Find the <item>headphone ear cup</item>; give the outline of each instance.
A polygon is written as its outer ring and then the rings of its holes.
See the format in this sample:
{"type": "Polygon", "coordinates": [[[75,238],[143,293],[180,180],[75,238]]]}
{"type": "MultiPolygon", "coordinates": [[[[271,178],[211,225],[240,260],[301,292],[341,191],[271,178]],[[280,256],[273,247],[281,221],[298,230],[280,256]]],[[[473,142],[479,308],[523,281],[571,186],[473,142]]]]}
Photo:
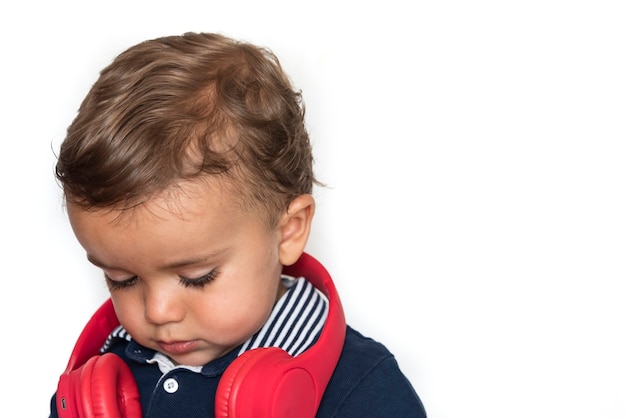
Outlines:
{"type": "Polygon", "coordinates": [[[235,415],[229,415],[230,410],[234,408],[231,406],[235,401],[237,397],[237,389],[241,383],[240,371],[246,364],[249,359],[254,355],[256,350],[252,350],[245,352],[236,358],[226,369],[219,382],[215,397],[215,418],[228,418],[235,415]]]}
{"type": "Polygon", "coordinates": [[[276,347],[254,349],[246,352],[232,362],[220,380],[217,390],[215,404],[216,418],[245,418],[249,417],[262,418],[291,418],[295,416],[302,418],[314,418],[316,409],[316,389],[313,377],[303,368],[299,367],[294,359],[285,351],[276,347]]]}
{"type": "Polygon", "coordinates": [[[80,398],[81,378],[81,367],[62,374],[59,379],[56,395],[56,405],[59,418],[80,418],[86,416],[82,409],[83,405],[80,398]]]}
{"type": "Polygon", "coordinates": [[[110,352],[99,356],[93,356],[82,366],[61,377],[57,394],[57,408],[60,417],[85,418],[141,418],[142,414],[138,389],[131,371],[121,358],[110,352]]]}

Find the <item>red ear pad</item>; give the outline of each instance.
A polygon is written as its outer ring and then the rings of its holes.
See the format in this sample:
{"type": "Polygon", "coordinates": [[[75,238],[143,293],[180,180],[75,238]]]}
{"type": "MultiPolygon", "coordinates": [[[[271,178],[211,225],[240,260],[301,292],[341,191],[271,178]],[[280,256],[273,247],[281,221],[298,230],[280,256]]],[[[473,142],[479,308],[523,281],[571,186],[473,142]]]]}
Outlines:
{"type": "Polygon", "coordinates": [[[56,396],[57,412],[60,418],[110,418],[125,417],[140,418],[142,414],[138,390],[132,373],[126,364],[117,356],[111,353],[100,355],[99,350],[108,335],[119,323],[114,311],[112,301],[108,298],[91,318],[83,330],[76,343],[67,365],[65,372],[60,376],[56,396]]]}
{"type": "Polygon", "coordinates": [[[259,348],[245,352],[233,361],[221,378],[216,396],[216,418],[245,418],[249,417],[260,418],[311,418],[315,416],[316,408],[316,385],[313,377],[304,369],[300,367],[286,351],[276,347],[259,348]]]}
{"type": "Polygon", "coordinates": [[[100,356],[91,357],[83,366],[62,375],[59,381],[56,401],[59,418],[141,418],[142,414],[138,391],[136,383],[128,366],[117,356],[111,353],[107,353],[100,356]]]}
{"type": "Polygon", "coordinates": [[[81,378],[83,409],[86,413],[91,407],[93,415],[86,414],[86,418],[140,418],[142,414],[137,385],[128,366],[117,355],[110,353],[106,353],[100,356],[91,358],[84,366],[81,378]]]}

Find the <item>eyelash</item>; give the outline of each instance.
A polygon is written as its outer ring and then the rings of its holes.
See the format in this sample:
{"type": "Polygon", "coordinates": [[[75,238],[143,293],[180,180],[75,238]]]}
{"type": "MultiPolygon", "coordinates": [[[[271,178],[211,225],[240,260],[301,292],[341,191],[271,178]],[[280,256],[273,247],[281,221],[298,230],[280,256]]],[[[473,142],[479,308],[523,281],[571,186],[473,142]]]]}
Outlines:
{"type": "MultiPolygon", "coordinates": [[[[206,274],[197,278],[190,278],[179,276],[179,283],[185,287],[201,288],[213,281],[217,277],[218,273],[217,269],[214,269],[206,274]]],[[[107,285],[111,291],[122,290],[128,289],[132,287],[137,283],[138,277],[134,276],[122,281],[113,280],[105,273],[105,278],[107,285]]]]}
{"type": "Polygon", "coordinates": [[[104,276],[108,287],[110,291],[114,291],[128,289],[132,287],[136,284],[138,277],[134,276],[128,279],[122,281],[112,280],[106,273],[104,276]]]}
{"type": "Polygon", "coordinates": [[[183,286],[188,287],[201,288],[213,281],[217,277],[218,273],[217,269],[213,269],[206,274],[201,276],[197,278],[192,279],[181,276],[179,276],[180,280],[179,281],[183,286]]]}

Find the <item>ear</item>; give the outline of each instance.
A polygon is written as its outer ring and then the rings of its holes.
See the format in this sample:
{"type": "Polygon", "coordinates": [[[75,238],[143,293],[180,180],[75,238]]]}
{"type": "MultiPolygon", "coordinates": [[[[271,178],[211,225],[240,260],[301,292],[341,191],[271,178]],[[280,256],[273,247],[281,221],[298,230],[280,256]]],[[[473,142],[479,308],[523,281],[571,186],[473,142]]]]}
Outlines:
{"type": "Polygon", "coordinates": [[[303,252],[308,240],[315,209],[315,200],[310,194],[304,194],[297,197],[291,202],[287,210],[282,216],[278,225],[280,235],[279,256],[281,264],[286,266],[294,264],[303,252]]]}

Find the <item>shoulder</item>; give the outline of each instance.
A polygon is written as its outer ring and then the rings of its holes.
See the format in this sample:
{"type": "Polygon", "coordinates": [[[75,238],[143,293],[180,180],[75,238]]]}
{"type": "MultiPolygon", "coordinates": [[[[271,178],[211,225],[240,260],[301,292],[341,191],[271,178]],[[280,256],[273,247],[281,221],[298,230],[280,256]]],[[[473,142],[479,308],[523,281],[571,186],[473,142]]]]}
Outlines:
{"type": "Polygon", "coordinates": [[[422,418],[426,416],[422,403],[411,384],[400,369],[396,360],[392,353],[381,343],[363,335],[350,327],[347,327],[345,344],[340,359],[322,400],[318,413],[318,417],[332,417],[337,416],[346,417],[367,416],[376,417],[397,416],[422,418]]]}
{"type": "Polygon", "coordinates": [[[369,337],[364,336],[359,332],[348,326],[346,332],[346,338],[340,359],[335,372],[335,377],[349,376],[350,380],[363,379],[373,372],[378,369],[390,369],[400,373],[399,367],[393,354],[389,351],[385,345],[369,337]]]}
{"type": "Polygon", "coordinates": [[[365,336],[358,331],[347,325],[346,334],[346,338],[343,349],[342,356],[352,355],[353,356],[357,356],[361,359],[364,359],[374,361],[393,356],[389,350],[381,343],[369,337],[365,336]]]}

